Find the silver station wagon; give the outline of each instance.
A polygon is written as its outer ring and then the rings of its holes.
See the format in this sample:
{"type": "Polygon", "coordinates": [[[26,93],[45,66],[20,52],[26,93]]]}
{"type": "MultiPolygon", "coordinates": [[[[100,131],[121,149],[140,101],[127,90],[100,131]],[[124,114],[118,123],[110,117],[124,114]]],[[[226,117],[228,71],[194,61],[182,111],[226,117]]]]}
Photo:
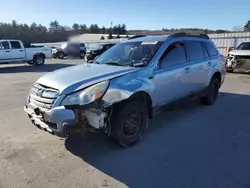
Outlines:
{"type": "Polygon", "coordinates": [[[202,104],[211,105],[216,101],[219,90],[224,81],[226,71],[224,58],[206,34],[199,34],[175,33],[167,36],[152,36],[140,37],[122,42],[113,46],[94,60],[92,63],[87,63],[57,70],[47,74],[38,79],[30,91],[24,108],[33,124],[43,130],[55,135],[65,137],[71,133],[77,131],[102,131],[113,138],[123,147],[128,147],[138,142],[144,135],[148,127],[149,118],[153,118],[157,113],[162,111],[167,106],[181,100],[195,96],[199,97],[202,104]]]}

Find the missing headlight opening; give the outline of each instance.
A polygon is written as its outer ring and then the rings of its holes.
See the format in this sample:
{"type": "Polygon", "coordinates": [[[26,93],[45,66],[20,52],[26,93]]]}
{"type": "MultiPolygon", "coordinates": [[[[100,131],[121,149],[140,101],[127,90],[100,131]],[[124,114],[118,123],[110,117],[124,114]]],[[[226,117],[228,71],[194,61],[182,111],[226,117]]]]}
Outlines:
{"type": "Polygon", "coordinates": [[[109,126],[108,125],[108,114],[109,114],[107,109],[101,109],[98,107],[99,105],[95,107],[97,108],[92,107],[85,109],[87,108],[81,108],[81,107],[77,109],[73,109],[75,113],[75,122],[77,126],[77,132],[79,132],[83,133],[87,131],[90,131],[95,132],[100,130],[104,130],[105,134],[106,133],[109,126]]]}

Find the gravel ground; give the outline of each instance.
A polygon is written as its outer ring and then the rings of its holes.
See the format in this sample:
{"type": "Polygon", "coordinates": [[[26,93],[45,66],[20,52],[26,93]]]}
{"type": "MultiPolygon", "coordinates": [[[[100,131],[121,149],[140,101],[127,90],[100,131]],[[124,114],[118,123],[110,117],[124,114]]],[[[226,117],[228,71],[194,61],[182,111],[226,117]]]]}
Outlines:
{"type": "Polygon", "coordinates": [[[188,187],[207,188],[250,188],[250,118],[249,114],[250,98],[250,75],[244,74],[228,74],[216,104],[212,106],[202,106],[196,101],[189,101],[160,115],[150,123],[150,128],[144,139],[137,145],[128,149],[123,149],[103,135],[90,133],[83,137],[79,135],[73,135],[65,139],[58,138],[40,130],[32,125],[23,110],[23,106],[29,89],[40,76],[48,72],[80,62],[80,60],[48,60],[46,65],[39,67],[28,66],[24,64],[8,65],[0,65],[0,184],[0,188],[27,188],[45,188],[106,187],[137,187],[141,188],[164,187],[184,188],[188,187]]]}

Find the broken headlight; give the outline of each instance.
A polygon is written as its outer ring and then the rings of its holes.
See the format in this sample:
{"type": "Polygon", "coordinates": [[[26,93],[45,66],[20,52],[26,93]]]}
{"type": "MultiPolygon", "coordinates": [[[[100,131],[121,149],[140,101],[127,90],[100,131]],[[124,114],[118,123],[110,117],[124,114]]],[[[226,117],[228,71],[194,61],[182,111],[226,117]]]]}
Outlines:
{"type": "Polygon", "coordinates": [[[85,105],[95,101],[103,96],[107,89],[109,84],[109,81],[105,81],[98,83],[89,87],[85,89],[72,94],[66,96],[61,103],[61,105],[65,106],[66,105],[85,105]]]}

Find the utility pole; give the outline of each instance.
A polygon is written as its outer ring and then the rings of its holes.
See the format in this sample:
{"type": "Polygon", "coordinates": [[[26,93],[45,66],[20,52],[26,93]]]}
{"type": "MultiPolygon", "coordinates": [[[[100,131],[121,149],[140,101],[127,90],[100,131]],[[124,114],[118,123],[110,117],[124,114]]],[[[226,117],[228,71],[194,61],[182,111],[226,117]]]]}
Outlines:
{"type": "Polygon", "coordinates": [[[113,36],[113,22],[111,22],[111,32],[113,36]]]}

